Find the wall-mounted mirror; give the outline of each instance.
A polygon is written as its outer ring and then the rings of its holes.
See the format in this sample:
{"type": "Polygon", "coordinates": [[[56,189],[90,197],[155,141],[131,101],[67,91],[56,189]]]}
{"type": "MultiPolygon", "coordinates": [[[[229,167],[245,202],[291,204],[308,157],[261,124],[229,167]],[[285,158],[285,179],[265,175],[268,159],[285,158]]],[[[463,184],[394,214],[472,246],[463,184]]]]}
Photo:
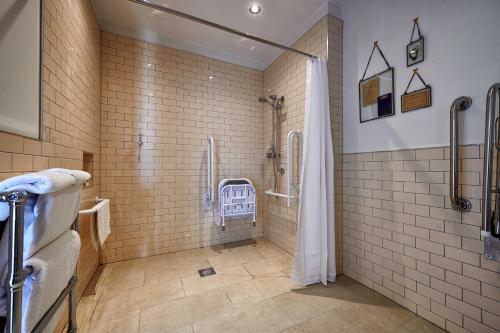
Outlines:
{"type": "Polygon", "coordinates": [[[394,71],[392,67],[388,69],[363,80],[359,81],[359,102],[360,122],[364,122],[394,115],[394,71]]]}
{"type": "Polygon", "coordinates": [[[42,0],[0,0],[0,7],[0,131],[12,133],[40,140],[41,116],[41,89],[42,31],[42,0]]]}

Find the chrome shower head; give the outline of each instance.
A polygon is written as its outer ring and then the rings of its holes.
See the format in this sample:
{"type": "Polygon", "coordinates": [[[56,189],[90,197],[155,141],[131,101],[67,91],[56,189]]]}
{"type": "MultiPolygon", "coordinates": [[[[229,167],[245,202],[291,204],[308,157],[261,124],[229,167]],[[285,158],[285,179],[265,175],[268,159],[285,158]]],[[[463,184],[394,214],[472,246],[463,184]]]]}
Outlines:
{"type": "Polygon", "coordinates": [[[273,101],[277,99],[277,95],[269,95],[269,98],[273,100],[273,101]]]}
{"type": "Polygon", "coordinates": [[[452,108],[457,108],[458,111],[464,111],[471,107],[472,101],[471,97],[466,96],[462,96],[455,99],[452,104],[452,108]]]}

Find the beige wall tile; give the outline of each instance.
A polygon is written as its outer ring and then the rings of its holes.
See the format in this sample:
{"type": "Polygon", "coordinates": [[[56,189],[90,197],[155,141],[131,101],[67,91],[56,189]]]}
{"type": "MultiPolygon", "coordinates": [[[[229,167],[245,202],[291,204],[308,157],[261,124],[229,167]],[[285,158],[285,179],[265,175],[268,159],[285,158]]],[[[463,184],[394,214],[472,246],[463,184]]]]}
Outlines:
{"type": "MultiPolygon", "coordinates": [[[[319,56],[328,57],[329,84],[330,94],[330,113],[335,164],[334,176],[335,192],[335,206],[337,274],[342,272],[342,236],[343,204],[342,183],[343,175],[342,112],[341,91],[335,87],[341,87],[342,81],[342,61],[334,58],[341,48],[342,42],[341,35],[332,33],[332,27],[342,30],[342,22],[331,16],[326,16],[294,43],[294,47],[314,54],[319,56]]],[[[275,94],[285,96],[285,103],[282,113],[284,115],[280,125],[280,151],[282,158],[280,162],[281,167],[286,168],[286,138],[288,131],[296,129],[303,130],[305,93],[306,59],[299,55],[285,52],[272,63],[264,72],[264,95],[275,94]]],[[[297,204],[288,209],[284,200],[263,196],[263,228],[265,237],[271,240],[293,255],[295,248],[297,224],[297,204]]],[[[347,169],[360,167],[358,172],[359,178],[371,181],[366,183],[368,188],[381,189],[381,181],[387,178],[382,171],[382,160],[389,159],[390,153],[386,153],[375,156],[371,154],[358,154],[344,164],[347,169]]],[[[263,116],[263,145],[259,157],[260,159],[271,139],[271,111],[269,106],[265,105],[263,116]]],[[[272,187],[271,170],[268,163],[264,161],[264,178],[263,185],[266,190],[272,187]]],[[[365,202],[368,209],[381,208],[381,197],[371,197],[365,202]]],[[[284,176],[279,176],[279,192],[286,192],[286,172],[284,176]]]]}
{"type": "MultiPolygon", "coordinates": [[[[387,158],[386,152],[344,155],[344,161],[364,160],[363,164],[349,163],[349,171],[343,173],[344,183],[344,231],[350,238],[344,237],[344,272],[365,285],[388,296],[417,314],[452,332],[494,332],[500,316],[500,266],[484,259],[482,255],[484,245],[480,237],[480,212],[482,159],[478,158],[481,146],[469,146],[460,148],[460,183],[462,194],[471,200],[474,206],[472,212],[462,214],[450,209],[448,180],[449,174],[449,148],[422,149],[391,152],[391,159],[387,158]],[[382,169],[391,174],[385,175],[389,180],[383,183],[383,190],[388,192],[382,200],[382,208],[388,211],[378,226],[365,222],[374,216],[373,200],[376,183],[367,183],[367,165],[374,170],[378,166],[372,162],[374,156],[381,156],[382,169]],[[374,272],[364,269],[360,257],[374,264],[374,272]],[[405,288],[404,296],[398,294],[394,284],[405,288]],[[399,264],[396,266],[384,265],[385,259],[399,264]],[[382,242],[382,246],[373,242],[379,238],[382,242]],[[383,269],[376,268],[382,262],[383,269]]],[[[371,169],[373,181],[375,171],[371,169]]]]}

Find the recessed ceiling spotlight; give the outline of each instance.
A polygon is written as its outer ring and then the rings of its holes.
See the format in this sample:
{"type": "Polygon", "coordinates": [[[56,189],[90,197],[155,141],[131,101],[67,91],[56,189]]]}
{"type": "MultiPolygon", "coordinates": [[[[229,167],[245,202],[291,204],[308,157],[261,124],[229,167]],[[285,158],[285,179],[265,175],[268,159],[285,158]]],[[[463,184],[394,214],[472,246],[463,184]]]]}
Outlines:
{"type": "Polygon", "coordinates": [[[214,77],[213,76],[209,76],[209,79],[213,79],[214,77]]]}
{"type": "Polygon", "coordinates": [[[249,8],[250,13],[255,15],[260,13],[261,11],[261,7],[258,5],[254,3],[255,4],[252,4],[249,8]]]}
{"type": "Polygon", "coordinates": [[[150,63],[148,63],[147,66],[150,67],[153,65],[150,63]]]}

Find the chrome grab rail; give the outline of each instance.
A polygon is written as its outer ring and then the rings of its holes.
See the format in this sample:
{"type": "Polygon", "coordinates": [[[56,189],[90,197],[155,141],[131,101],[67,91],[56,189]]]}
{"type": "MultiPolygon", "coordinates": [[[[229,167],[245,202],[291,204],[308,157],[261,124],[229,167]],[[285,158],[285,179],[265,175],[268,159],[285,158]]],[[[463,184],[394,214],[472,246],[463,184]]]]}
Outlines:
{"type": "MultiPolygon", "coordinates": [[[[9,240],[8,249],[7,296],[6,322],[5,333],[21,333],[23,312],[22,304],[23,298],[23,286],[26,279],[32,272],[32,267],[24,267],[24,260],[23,256],[24,244],[24,211],[26,200],[33,196],[33,194],[22,190],[15,190],[8,192],[0,192],[0,202],[7,202],[9,205],[8,229],[3,232],[8,234],[9,240]]],[[[77,280],[78,280],[76,267],[67,286],[54,302],[32,330],[32,333],[41,333],[65,300],[67,296],[69,296],[67,333],[77,333],[76,312],[77,295],[76,288],[77,280]]],[[[71,228],[78,232],[78,215],[71,228]]]]}
{"type": "Polygon", "coordinates": [[[458,170],[457,166],[458,158],[458,112],[467,110],[470,106],[471,100],[469,97],[460,97],[455,99],[450,110],[450,180],[449,184],[450,198],[452,208],[461,212],[467,212],[471,210],[471,204],[469,200],[460,197],[458,191],[458,170]]]}
{"type": "Polygon", "coordinates": [[[291,207],[291,201],[294,196],[292,195],[293,187],[292,181],[293,173],[293,138],[297,136],[298,144],[299,178],[298,182],[295,187],[296,196],[298,201],[300,190],[300,185],[301,181],[300,176],[301,171],[302,155],[302,133],[298,130],[293,130],[288,133],[287,140],[287,162],[288,166],[287,175],[287,207],[291,207]]]}
{"type": "Polygon", "coordinates": [[[491,220],[493,217],[494,233],[500,234],[500,218],[499,201],[500,197],[498,191],[500,188],[500,170],[498,167],[500,164],[500,156],[498,152],[500,148],[498,145],[500,132],[499,134],[497,127],[499,118],[496,115],[495,109],[497,102],[497,96],[500,92],[500,83],[496,83],[490,87],[487,94],[486,105],[485,137],[484,146],[483,184],[482,203],[482,213],[481,228],[483,236],[491,236],[491,220]],[[492,176],[494,151],[495,147],[497,151],[497,166],[495,184],[496,182],[496,191],[492,190],[492,176]],[[495,192],[495,208],[493,213],[491,207],[492,193],[495,192]]]}
{"type": "Polygon", "coordinates": [[[215,191],[214,182],[215,178],[214,159],[214,140],[212,136],[209,136],[208,139],[207,163],[207,185],[208,189],[206,197],[207,200],[213,203],[215,199],[215,191]]]}
{"type": "Polygon", "coordinates": [[[6,324],[5,332],[9,333],[20,333],[22,325],[22,294],[24,282],[29,273],[23,268],[24,230],[24,208],[26,200],[30,195],[26,192],[21,190],[17,190],[6,193],[0,193],[0,201],[8,202],[10,211],[9,220],[9,228],[3,232],[8,232],[9,241],[8,254],[8,280],[6,324]]]}

